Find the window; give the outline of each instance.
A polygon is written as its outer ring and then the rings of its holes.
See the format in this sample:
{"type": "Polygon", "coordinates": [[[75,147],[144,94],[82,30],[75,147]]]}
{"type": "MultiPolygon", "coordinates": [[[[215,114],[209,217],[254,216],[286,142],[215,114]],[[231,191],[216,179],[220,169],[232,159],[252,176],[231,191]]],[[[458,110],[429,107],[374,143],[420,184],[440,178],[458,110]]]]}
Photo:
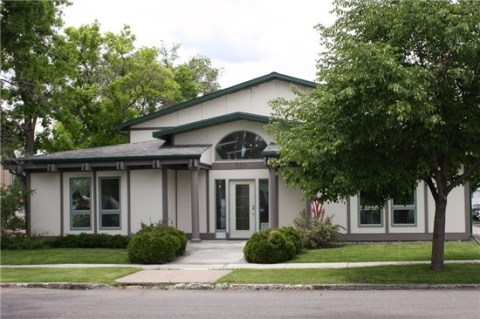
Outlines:
{"type": "Polygon", "coordinates": [[[366,195],[362,197],[359,193],[359,226],[383,226],[383,208],[379,206],[374,206],[368,205],[365,199],[366,195]]]}
{"type": "Polygon", "coordinates": [[[264,230],[269,228],[269,207],[268,184],[268,179],[260,179],[259,182],[259,202],[260,224],[260,230],[264,230]]]}
{"type": "Polygon", "coordinates": [[[249,131],[237,131],[226,136],[217,144],[215,155],[216,160],[233,160],[258,159],[262,158],[261,154],[267,145],[263,138],[249,131]]]}
{"type": "Polygon", "coordinates": [[[416,214],[415,195],[414,191],[403,199],[392,199],[392,225],[395,226],[416,225],[416,214]]]}
{"type": "Polygon", "coordinates": [[[107,178],[100,178],[100,229],[120,229],[120,178],[107,178]]]}
{"type": "Polygon", "coordinates": [[[225,180],[216,180],[215,182],[216,196],[216,229],[219,230],[226,230],[226,185],[225,180]]]}
{"type": "Polygon", "coordinates": [[[91,178],[70,178],[70,196],[71,228],[73,230],[84,230],[91,229],[91,217],[92,213],[91,206],[91,178]]]}

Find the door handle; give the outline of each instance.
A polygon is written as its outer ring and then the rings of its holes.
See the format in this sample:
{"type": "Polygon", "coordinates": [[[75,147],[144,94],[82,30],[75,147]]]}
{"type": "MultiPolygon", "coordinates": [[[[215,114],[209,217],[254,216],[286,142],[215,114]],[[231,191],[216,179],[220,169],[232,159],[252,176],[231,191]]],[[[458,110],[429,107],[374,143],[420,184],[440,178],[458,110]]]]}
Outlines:
{"type": "Polygon", "coordinates": [[[252,214],[255,214],[255,205],[252,205],[251,210],[252,208],[252,214]]]}

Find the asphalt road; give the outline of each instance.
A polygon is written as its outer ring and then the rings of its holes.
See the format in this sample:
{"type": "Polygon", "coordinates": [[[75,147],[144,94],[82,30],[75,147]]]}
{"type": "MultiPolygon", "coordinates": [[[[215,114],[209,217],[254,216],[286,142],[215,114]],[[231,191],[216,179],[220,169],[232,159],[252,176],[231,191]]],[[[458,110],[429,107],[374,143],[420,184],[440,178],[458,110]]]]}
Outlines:
{"type": "Polygon", "coordinates": [[[170,291],[135,289],[121,290],[91,290],[87,291],[22,288],[2,288],[1,293],[1,319],[20,318],[63,318],[113,318],[117,319],[128,318],[301,318],[456,318],[480,318],[480,291],[468,290],[416,290],[394,291],[248,291],[244,290],[210,291],[188,291],[176,290],[170,291]]]}

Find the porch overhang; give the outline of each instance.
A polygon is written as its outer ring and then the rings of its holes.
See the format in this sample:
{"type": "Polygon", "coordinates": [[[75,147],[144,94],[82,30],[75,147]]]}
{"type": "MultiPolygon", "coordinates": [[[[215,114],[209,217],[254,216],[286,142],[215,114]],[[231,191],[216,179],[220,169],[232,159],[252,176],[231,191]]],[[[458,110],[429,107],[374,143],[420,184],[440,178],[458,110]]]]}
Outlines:
{"type": "Polygon", "coordinates": [[[128,169],[166,168],[189,169],[193,164],[202,169],[208,169],[212,166],[208,163],[200,162],[201,156],[211,145],[175,146],[162,146],[163,141],[157,140],[152,141],[118,145],[48,154],[37,155],[35,156],[4,160],[2,163],[6,168],[18,174],[28,171],[33,172],[53,172],[61,170],[67,171],[110,170],[108,169],[118,170],[128,169]]]}

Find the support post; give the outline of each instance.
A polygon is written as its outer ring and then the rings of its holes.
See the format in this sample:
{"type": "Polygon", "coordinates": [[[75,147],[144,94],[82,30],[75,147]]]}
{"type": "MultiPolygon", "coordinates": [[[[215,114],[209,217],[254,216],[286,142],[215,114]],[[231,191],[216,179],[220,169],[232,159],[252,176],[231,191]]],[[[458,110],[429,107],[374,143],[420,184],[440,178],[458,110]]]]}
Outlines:
{"type": "Polygon", "coordinates": [[[201,242],[200,235],[200,231],[199,222],[200,224],[199,215],[199,185],[198,181],[199,171],[198,165],[196,165],[196,161],[195,159],[190,167],[191,175],[191,203],[192,225],[192,233],[191,242],[201,242]]]}
{"type": "Polygon", "coordinates": [[[278,200],[278,177],[276,174],[276,169],[272,167],[269,167],[269,220],[269,224],[270,228],[278,228],[279,224],[278,200]]]}
{"type": "Polygon", "coordinates": [[[162,168],[161,175],[162,173],[162,222],[168,224],[168,177],[168,173],[166,168],[162,168]]]}

